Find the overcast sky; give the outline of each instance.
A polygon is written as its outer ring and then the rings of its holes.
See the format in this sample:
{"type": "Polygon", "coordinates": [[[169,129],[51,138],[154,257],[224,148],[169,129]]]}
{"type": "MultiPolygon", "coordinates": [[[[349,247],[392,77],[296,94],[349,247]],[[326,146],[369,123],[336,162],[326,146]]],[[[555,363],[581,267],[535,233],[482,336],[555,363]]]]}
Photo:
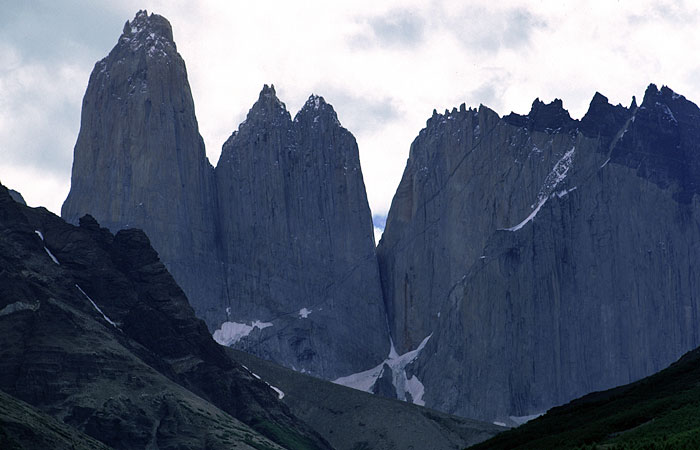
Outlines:
{"type": "Polygon", "coordinates": [[[341,123],[357,137],[370,205],[375,216],[385,216],[404,168],[410,144],[432,113],[464,103],[477,108],[481,103],[504,115],[512,111],[525,114],[536,96],[547,102],[559,97],[574,118],[583,116],[594,93],[599,90],[613,102],[629,105],[633,94],[640,98],[649,82],[667,85],[696,103],[700,100],[700,14],[696,1],[576,1],[388,1],[380,0],[326,1],[184,1],[0,0],[0,182],[21,192],[31,207],[42,205],[57,213],[68,192],[73,149],[79,129],[81,103],[93,65],[114,47],[125,23],[141,8],[163,15],[171,22],[177,47],[186,62],[200,129],[211,163],[216,165],[223,142],[239,126],[264,84],[274,83],[279,96],[293,116],[312,92],[322,96],[335,107],[341,123]]]}

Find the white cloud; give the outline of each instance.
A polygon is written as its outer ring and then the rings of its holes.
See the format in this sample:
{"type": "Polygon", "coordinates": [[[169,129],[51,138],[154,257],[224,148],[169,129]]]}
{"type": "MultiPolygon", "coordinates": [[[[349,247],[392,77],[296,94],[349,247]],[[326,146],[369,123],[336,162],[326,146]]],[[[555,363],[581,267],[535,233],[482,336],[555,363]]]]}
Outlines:
{"type": "Polygon", "coordinates": [[[15,179],[15,187],[28,197],[41,194],[34,188],[44,178],[55,180],[62,188],[43,191],[40,203],[59,206],[68,190],[72,152],[77,135],[80,104],[92,65],[116,42],[124,22],[142,6],[171,20],[178,48],[186,62],[201,131],[212,163],[216,165],[222,144],[244,118],[263,84],[272,82],[293,115],[312,92],[324,96],[335,108],[341,121],[357,137],[370,204],[374,213],[386,213],[401,176],[411,143],[435,107],[439,111],[464,103],[475,108],[481,102],[505,115],[513,110],[525,114],[536,96],[546,101],[561,97],[574,118],[582,117],[595,90],[627,106],[633,94],[641,97],[648,82],[667,84],[691,100],[700,101],[700,66],[693,56],[700,43],[698,7],[689,2],[612,2],[605,0],[567,4],[555,0],[490,2],[446,0],[322,2],[220,2],[152,1],[130,1],[108,8],[98,2],[74,1],[60,9],[43,2],[50,14],[31,7],[9,15],[0,36],[0,149],[5,163],[0,168],[0,179],[15,179]],[[25,39],[20,39],[11,30],[24,30],[25,39]],[[38,178],[19,180],[19,173],[38,178]],[[52,26],[51,13],[60,19],[52,26]]]}

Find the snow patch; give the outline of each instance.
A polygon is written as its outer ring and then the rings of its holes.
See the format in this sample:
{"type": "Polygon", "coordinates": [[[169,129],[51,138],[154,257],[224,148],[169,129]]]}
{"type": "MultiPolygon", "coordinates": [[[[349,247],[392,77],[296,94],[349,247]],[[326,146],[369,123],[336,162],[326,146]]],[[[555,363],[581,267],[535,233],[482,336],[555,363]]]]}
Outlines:
{"type": "Polygon", "coordinates": [[[421,406],[425,406],[425,402],[423,398],[425,391],[424,385],[420,381],[417,376],[414,375],[407,379],[405,379],[405,373],[404,376],[404,384],[406,393],[410,394],[413,403],[421,406]]]}
{"type": "Polygon", "coordinates": [[[497,421],[494,421],[493,424],[499,426],[506,427],[507,425],[505,423],[497,421]]]}
{"type": "Polygon", "coordinates": [[[304,307],[304,308],[301,309],[298,314],[299,314],[299,318],[301,318],[306,319],[313,310],[310,310],[304,307]]]}
{"type": "Polygon", "coordinates": [[[44,237],[42,232],[38,230],[35,230],[35,233],[39,236],[42,241],[44,241],[44,237]]]}
{"type": "Polygon", "coordinates": [[[273,324],[268,322],[263,322],[256,320],[249,325],[244,323],[230,322],[228,321],[221,324],[221,328],[216,330],[213,335],[214,340],[221,345],[230,346],[234,344],[244,337],[250,334],[255,328],[262,329],[273,326],[273,324]]]}
{"type": "MultiPolygon", "coordinates": [[[[607,165],[610,161],[610,158],[607,158],[605,162],[600,166],[601,169],[607,165]]],[[[625,131],[626,133],[626,130],[625,131]]]]}
{"type": "Polygon", "coordinates": [[[415,361],[433,334],[429,334],[416,349],[399,356],[392,341],[390,351],[388,358],[375,367],[366,371],[353,374],[333,380],[333,383],[343,385],[355,389],[371,393],[376,382],[381,375],[385,364],[388,365],[392,372],[392,381],[399,399],[406,401],[408,395],[414,404],[425,405],[423,398],[425,391],[424,385],[420,381],[417,376],[413,375],[409,378],[406,373],[406,368],[411,362],[415,361]]]}
{"type": "Polygon", "coordinates": [[[573,161],[573,157],[575,153],[575,145],[563,155],[561,159],[557,161],[551,171],[547,176],[543,185],[538,195],[538,201],[542,201],[543,197],[545,199],[550,196],[555,189],[566,177],[568,172],[572,166],[573,161]]]}
{"type": "Polygon", "coordinates": [[[84,292],[78,284],[75,284],[75,286],[91,303],[94,307],[103,317],[107,322],[116,328],[118,328],[117,324],[110,319],[110,318],[106,316],[99,306],[84,292]]]}

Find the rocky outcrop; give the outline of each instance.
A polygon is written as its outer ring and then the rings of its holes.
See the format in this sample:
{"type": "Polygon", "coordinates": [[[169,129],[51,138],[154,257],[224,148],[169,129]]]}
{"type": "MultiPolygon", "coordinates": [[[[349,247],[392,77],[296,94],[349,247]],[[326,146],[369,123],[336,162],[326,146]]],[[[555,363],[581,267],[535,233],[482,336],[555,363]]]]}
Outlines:
{"type": "Polygon", "coordinates": [[[113,235],[88,215],[80,220],[80,227],[71,226],[44,209],[29,209],[11,200],[5,188],[0,186],[0,311],[0,389],[109,446],[118,448],[239,448],[331,448],[328,444],[280,403],[276,392],[226,355],[225,349],[213,341],[203,321],[196,318],[182,290],[178,287],[141,230],[129,229],[113,235]]]}
{"type": "Polygon", "coordinates": [[[660,369],[700,343],[698,324],[700,270],[695,262],[700,234],[700,204],[697,196],[700,125],[698,107],[665,87],[660,90],[651,85],[638,109],[611,105],[598,93],[582,121],[572,121],[558,100],[546,106],[535,100],[530,115],[501,117],[482,105],[478,111],[462,109],[433,115],[414,142],[404,175],[392,204],[378,253],[392,336],[399,352],[406,352],[433,333],[412,368],[425,387],[425,405],[458,414],[492,420],[534,414],[588,392],[630,382],[660,369]]]}
{"type": "Polygon", "coordinates": [[[126,227],[137,227],[145,230],[168,268],[187,294],[198,314],[209,322],[221,299],[220,267],[217,260],[216,229],[216,197],[214,189],[214,172],[206,157],[203,141],[200,136],[184,62],[178,53],[168,21],[160,16],[140,11],[132,21],[127,22],[117,44],[108,56],[95,65],[83,101],[80,133],[75,147],[70,192],[62,208],[62,218],[77,224],[78,218],[88,213],[113,232],[126,227]]]}
{"type": "MultiPolygon", "coordinates": [[[[230,322],[263,324],[234,345],[260,356],[326,378],[344,375],[375,365],[389,353],[389,343],[375,253],[372,222],[361,172],[357,145],[352,135],[341,126],[333,109],[322,97],[312,95],[293,120],[271,86],[265,86],[245,121],[224,145],[216,170],[224,261],[230,322]]],[[[226,330],[226,324],[215,335],[222,343],[228,343],[226,330]]]]}
{"type": "Polygon", "coordinates": [[[18,203],[19,203],[26,206],[26,203],[22,195],[17,191],[10,189],[8,191],[11,198],[18,203]]]}

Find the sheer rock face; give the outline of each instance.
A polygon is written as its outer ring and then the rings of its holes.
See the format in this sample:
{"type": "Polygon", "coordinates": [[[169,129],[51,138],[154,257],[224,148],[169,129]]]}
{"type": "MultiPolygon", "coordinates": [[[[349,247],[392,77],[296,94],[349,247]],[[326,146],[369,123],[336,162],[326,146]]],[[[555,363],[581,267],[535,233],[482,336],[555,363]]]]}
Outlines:
{"type": "Polygon", "coordinates": [[[313,96],[293,121],[272,88],[265,88],[246,121],[226,144],[216,172],[207,161],[198,129],[184,63],[176,49],[167,19],[141,12],[128,24],[113,51],[94,68],[84,100],[81,129],[75,149],[71,191],[62,209],[62,217],[74,223],[87,212],[112,231],[127,227],[141,227],[212,333],[226,322],[235,329],[260,319],[267,328],[256,328],[247,336],[229,336],[219,340],[297,369],[332,378],[370,368],[388,355],[389,343],[375,251],[372,225],[354,137],[339,124],[334,109],[321,98],[313,96]]]}
{"type": "Polygon", "coordinates": [[[700,238],[699,168],[700,109],[664,86],[660,91],[651,85],[640,107],[611,106],[601,94],[594,97],[588,113],[579,123],[561,112],[561,104],[533,105],[533,113],[514,121],[512,115],[502,119],[486,108],[434,114],[414,142],[404,175],[392,205],[378,252],[383,288],[393,338],[400,353],[411,349],[427,335],[434,333],[412,368],[424,385],[427,406],[467,416],[494,420],[537,413],[588,392],[623,384],[657,371],[699,344],[700,268],[696,263],[700,238]]]}
{"type": "Polygon", "coordinates": [[[62,217],[73,224],[84,214],[89,213],[114,232],[125,227],[137,227],[145,230],[168,268],[187,294],[199,316],[209,321],[212,312],[221,296],[221,285],[215,276],[220,270],[216,260],[216,201],[213,169],[206,158],[203,141],[200,137],[184,62],[177,52],[170,25],[164,17],[140,11],[132,22],[127,22],[117,44],[107,57],[97,63],[92,73],[83,102],[81,128],[75,148],[70,192],[62,208],[62,217]]]}
{"type": "Polygon", "coordinates": [[[272,87],[265,86],[246,120],[224,145],[216,173],[225,259],[227,296],[233,321],[246,324],[258,320],[272,325],[255,331],[235,345],[257,355],[327,378],[333,378],[362,370],[377,364],[389,353],[389,342],[375,253],[372,223],[360,167],[357,145],[352,135],[341,126],[333,109],[322,97],[311,96],[293,121],[272,87]]]}

